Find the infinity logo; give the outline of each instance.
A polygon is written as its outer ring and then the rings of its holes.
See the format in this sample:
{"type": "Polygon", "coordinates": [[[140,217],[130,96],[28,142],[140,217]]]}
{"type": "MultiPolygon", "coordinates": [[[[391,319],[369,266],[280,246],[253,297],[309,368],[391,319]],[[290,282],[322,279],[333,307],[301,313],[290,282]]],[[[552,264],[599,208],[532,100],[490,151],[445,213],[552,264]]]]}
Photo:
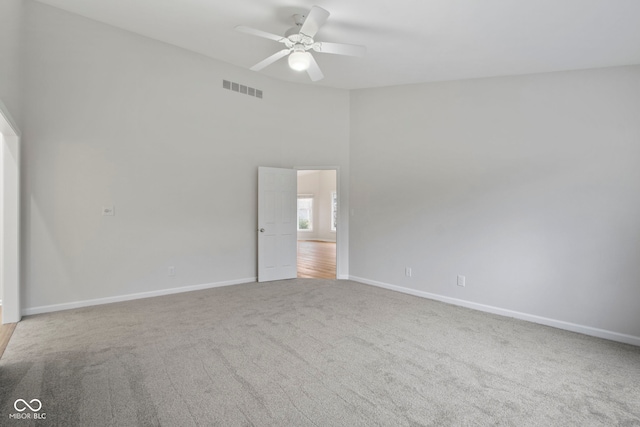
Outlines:
{"type": "Polygon", "coordinates": [[[41,410],[42,406],[42,405],[41,401],[37,399],[33,399],[28,403],[23,399],[17,399],[14,403],[14,407],[16,411],[21,412],[25,411],[28,407],[32,412],[37,412],[41,410]],[[36,402],[37,408],[32,407],[30,404],[34,404],[34,402],[36,402]],[[21,402],[23,406],[19,409],[19,403],[21,402]]]}

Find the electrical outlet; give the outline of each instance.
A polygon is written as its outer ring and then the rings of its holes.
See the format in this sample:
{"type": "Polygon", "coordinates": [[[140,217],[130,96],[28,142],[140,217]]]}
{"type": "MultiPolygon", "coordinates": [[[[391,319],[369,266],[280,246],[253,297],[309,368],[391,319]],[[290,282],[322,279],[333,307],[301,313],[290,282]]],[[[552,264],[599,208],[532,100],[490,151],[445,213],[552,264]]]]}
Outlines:
{"type": "Polygon", "coordinates": [[[459,275],[457,277],[457,285],[463,287],[467,286],[466,285],[466,281],[465,276],[459,275]]]}
{"type": "Polygon", "coordinates": [[[169,268],[168,266],[168,276],[172,277],[175,276],[176,272],[175,273],[175,268],[174,266],[170,266],[169,268]]]}
{"type": "Polygon", "coordinates": [[[405,267],[405,276],[408,277],[412,277],[412,269],[409,267],[405,267]]]}

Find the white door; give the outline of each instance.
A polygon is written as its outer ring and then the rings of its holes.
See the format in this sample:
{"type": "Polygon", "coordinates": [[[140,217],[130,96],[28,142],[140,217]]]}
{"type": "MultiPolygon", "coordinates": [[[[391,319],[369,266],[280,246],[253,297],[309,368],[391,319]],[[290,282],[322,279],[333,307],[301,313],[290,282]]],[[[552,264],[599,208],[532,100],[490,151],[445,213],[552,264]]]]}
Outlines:
{"type": "Polygon", "coordinates": [[[292,169],[286,169],[263,167],[259,167],[258,176],[258,282],[297,278],[297,217],[296,212],[297,190],[297,172],[292,169]]]}
{"type": "Polygon", "coordinates": [[[3,104],[0,100],[0,238],[0,296],[3,306],[1,323],[14,323],[20,321],[21,317],[20,302],[20,194],[19,188],[20,182],[20,149],[19,134],[3,104]]]}

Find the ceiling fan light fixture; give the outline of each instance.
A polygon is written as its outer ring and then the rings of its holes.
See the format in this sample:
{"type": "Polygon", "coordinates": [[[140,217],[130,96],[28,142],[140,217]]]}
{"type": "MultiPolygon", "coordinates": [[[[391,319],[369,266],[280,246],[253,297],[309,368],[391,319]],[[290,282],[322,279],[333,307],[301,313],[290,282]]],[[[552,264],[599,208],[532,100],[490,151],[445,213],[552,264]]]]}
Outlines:
{"type": "Polygon", "coordinates": [[[291,69],[298,71],[304,71],[308,69],[310,65],[311,59],[311,55],[309,52],[296,50],[290,54],[288,59],[288,63],[291,69]]]}
{"type": "Polygon", "coordinates": [[[315,52],[362,57],[367,49],[363,46],[338,43],[319,42],[314,40],[317,33],[330,15],[328,11],[318,6],[313,6],[307,15],[293,15],[295,26],[287,30],[284,37],[257,29],[239,25],[235,29],[241,32],[275,41],[284,44],[284,48],[249,68],[253,71],[259,71],[281,59],[288,56],[288,66],[295,71],[306,71],[311,81],[315,82],[325,78],[313,55],[309,51],[314,49],[315,52]]]}

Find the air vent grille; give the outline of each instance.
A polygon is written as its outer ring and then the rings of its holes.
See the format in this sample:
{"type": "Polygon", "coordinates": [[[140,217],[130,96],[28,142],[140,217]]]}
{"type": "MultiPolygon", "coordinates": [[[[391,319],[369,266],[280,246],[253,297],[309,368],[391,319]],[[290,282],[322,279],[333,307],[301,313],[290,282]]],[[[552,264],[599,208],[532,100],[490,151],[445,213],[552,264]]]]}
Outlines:
{"type": "Polygon", "coordinates": [[[223,89],[225,89],[240,93],[246,95],[262,99],[263,97],[263,91],[255,88],[249,87],[248,86],[226,80],[223,80],[222,85],[223,89]]]}

